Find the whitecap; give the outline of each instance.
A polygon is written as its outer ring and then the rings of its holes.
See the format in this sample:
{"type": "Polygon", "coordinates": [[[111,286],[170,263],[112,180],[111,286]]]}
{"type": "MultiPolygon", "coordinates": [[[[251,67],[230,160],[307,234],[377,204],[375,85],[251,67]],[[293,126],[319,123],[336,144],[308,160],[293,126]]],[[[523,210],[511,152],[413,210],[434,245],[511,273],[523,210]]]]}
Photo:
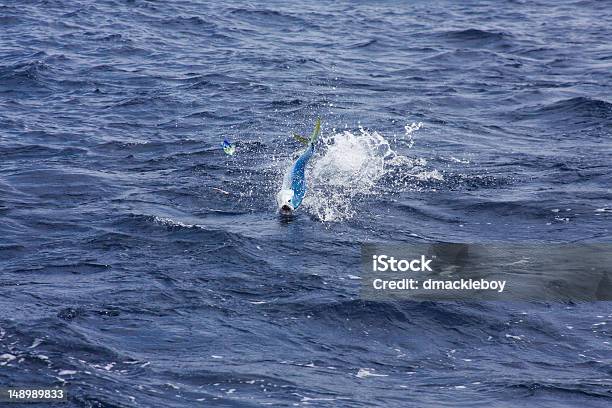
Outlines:
{"type": "Polygon", "coordinates": [[[383,374],[377,374],[372,371],[376,371],[374,369],[362,368],[361,368],[357,371],[359,372],[355,375],[359,378],[374,377],[386,377],[389,375],[383,374]]]}

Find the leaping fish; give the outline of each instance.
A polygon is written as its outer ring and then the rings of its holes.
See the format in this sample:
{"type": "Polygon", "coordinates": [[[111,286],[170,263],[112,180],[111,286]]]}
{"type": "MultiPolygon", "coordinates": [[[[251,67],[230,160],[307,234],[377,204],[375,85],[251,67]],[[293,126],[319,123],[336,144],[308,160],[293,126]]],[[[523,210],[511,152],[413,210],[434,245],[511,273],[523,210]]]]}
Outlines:
{"type": "Polygon", "coordinates": [[[297,134],[293,135],[295,139],[307,146],[306,150],[300,155],[292,167],[289,168],[284,178],[282,187],[276,197],[280,214],[290,214],[299,207],[305,195],[306,191],[305,169],[308,162],[314,154],[315,144],[320,133],[321,120],[317,119],[312,135],[309,139],[297,134]]]}

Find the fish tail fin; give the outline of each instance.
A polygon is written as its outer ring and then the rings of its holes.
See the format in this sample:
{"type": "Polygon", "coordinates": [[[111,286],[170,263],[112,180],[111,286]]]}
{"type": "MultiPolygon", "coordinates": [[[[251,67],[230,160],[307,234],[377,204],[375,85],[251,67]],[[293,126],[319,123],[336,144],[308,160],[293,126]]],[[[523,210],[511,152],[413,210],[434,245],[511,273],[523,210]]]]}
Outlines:
{"type": "Polygon", "coordinates": [[[320,134],[321,126],[321,119],[319,118],[317,118],[317,120],[315,124],[315,127],[311,136],[309,143],[310,145],[314,146],[314,145],[320,134]]]}
{"type": "Polygon", "coordinates": [[[322,119],[318,118],[315,124],[315,126],[312,134],[310,138],[305,137],[295,133],[293,133],[293,137],[299,142],[305,145],[308,145],[313,146],[316,142],[320,134],[321,120],[322,119]]]}

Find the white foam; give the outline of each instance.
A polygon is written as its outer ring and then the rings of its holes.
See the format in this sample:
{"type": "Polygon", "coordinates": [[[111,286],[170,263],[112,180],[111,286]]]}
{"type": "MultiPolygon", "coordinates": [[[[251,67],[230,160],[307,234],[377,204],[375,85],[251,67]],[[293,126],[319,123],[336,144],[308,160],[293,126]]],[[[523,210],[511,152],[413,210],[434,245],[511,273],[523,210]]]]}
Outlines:
{"type": "Polygon", "coordinates": [[[302,396],[301,402],[320,401],[334,401],[337,399],[333,398],[313,398],[304,396],[303,398],[302,396]]]}
{"type": "Polygon", "coordinates": [[[359,378],[374,377],[387,377],[388,375],[383,374],[379,374],[373,373],[374,369],[360,368],[357,374],[355,375],[359,378]]]}
{"type": "Polygon", "coordinates": [[[31,348],[35,348],[40,345],[43,341],[43,339],[39,338],[35,338],[31,346],[29,346],[30,350],[31,348]]]}
{"type": "Polygon", "coordinates": [[[155,216],[154,221],[160,224],[167,226],[175,226],[186,228],[193,228],[198,226],[196,225],[195,225],[184,223],[180,221],[173,220],[169,218],[155,216]]]}
{"type": "Polygon", "coordinates": [[[521,335],[516,336],[516,335],[505,334],[505,337],[511,339],[520,341],[523,340],[523,336],[521,335]]]}
{"type": "Polygon", "coordinates": [[[4,360],[11,361],[16,359],[16,357],[14,355],[6,353],[7,354],[4,354],[0,355],[0,360],[4,360]]]}
{"type": "MultiPolygon", "coordinates": [[[[356,216],[358,202],[361,198],[382,193],[379,183],[382,178],[393,172],[401,177],[392,179],[390,183],[393,191],[399,192],[407,189],[411,180],[443,180],[442,175],[435,169],[423,169],[427,161],[420,158],[411,158],[398,154],[383,135],[378,132],[360,128],[358,132],[345,131],[322,135],[319,148],[312,160],[311,166],[307,173],[308,192],[304,200],[303,205],[306,211],[325,222],[333,222],[346,220],[356,216]]],[[[412,146],[413,133],[422,127],[422,123],[414,123],[405,127],[405,139],[408,143],[408,147],[412,146]]]]}

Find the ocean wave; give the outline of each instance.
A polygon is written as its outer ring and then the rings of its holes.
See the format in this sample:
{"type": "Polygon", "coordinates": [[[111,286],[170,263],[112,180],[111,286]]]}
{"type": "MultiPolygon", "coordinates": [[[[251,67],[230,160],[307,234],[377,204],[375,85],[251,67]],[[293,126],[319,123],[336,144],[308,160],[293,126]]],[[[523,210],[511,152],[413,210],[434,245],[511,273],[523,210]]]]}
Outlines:
{"type": "Polygon", "coordinates": [[[214,30],[215,26],[215,23],[209,21],[199,16],[184,16],[180,15],[175,17],[163,19],[160,23],[163,25],[182,27],[193,26],[199,27],[204,26],[214,30]]]}
{"type": "Polygon", "coordinates": [[[568,99],[564,99],[553,103],[520,109],[513,113],[517,120],[542,120],[555,121],[566,124],[571,123],[582,126],[587,125],[609,124],[612,123],[612,103],[599,99],[587,97],[576,97],[568,99]]]}
{"type": "Polygon", "coordinates": [[[308,27],[315,28],[317,27],[309,21],[289,13],[281,11],[268,9],[242,8],[234,8],[229,10],[230,15],[235,16],[255,25],[274,26],[283,26],[290,28],[302,30],[308,27]]]}
{"type": "Polygon", "coordinates": [[[48,73],[53,68],[40,59],[34,59],[25,62],[21,62],[10,65],[0,66],[0,86],[19,88],[27,84],[41,86],[45,86],[45,74],[48,73]]]}
{"type": "Polygon", "coordinates": [[[20,146],[0,146],[0,155],[6,160],[18,160],[30,158],[35,158],[39,159],[55,157],[63,157],[75,155],[82,155],[87,153],[86,149],[74,147],[53,147],[41,145],[22,145],[20,146]]]}
{"type": "Polygon", "coordinates": [[[448,31],[441,33],[442,36],[447,38],[454,39],[462,41],[483,40],[490,41],[499,41],[510,37],[508,33],[501,32],[470,28],[471,29],[457,30],[448,31]]]}

